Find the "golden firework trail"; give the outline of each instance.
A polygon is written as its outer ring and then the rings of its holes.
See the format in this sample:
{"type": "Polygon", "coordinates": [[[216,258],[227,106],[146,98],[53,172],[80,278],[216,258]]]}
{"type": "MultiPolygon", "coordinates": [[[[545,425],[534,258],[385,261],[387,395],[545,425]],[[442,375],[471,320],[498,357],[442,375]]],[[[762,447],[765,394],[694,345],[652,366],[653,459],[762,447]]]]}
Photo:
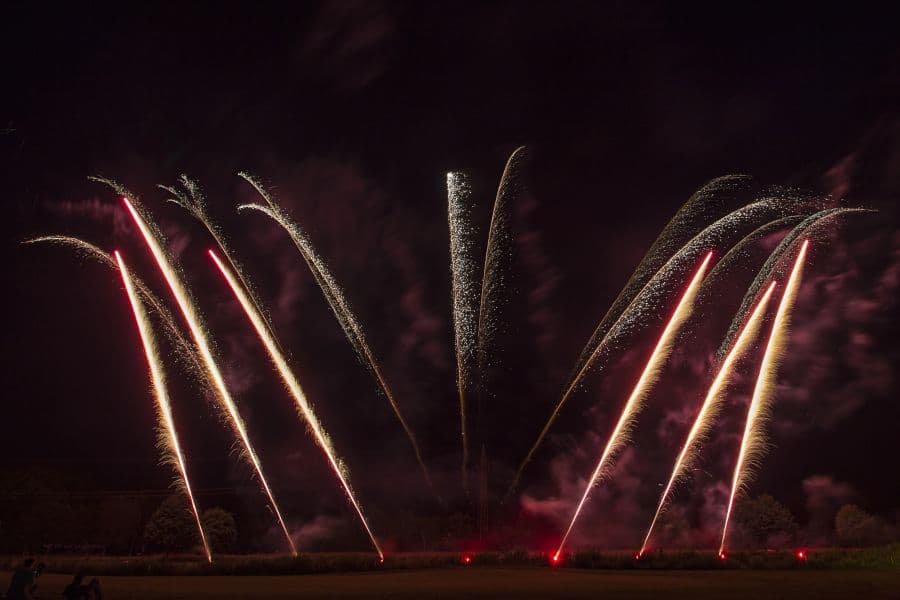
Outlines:
{"type": "Polygon", "coordinates": [[[721,359],[733,343],[740,325],[745,321],[747,312],[759,294],[765,282],[771,279],[776,272],[780,271],[783,257],[790,253],[800,239],[817,237],[832,221],[838,217],[856,214],[869,214],[878,212],[872,209],[858,208],[845,208],[840,207],[821,210],[808,216],[793,228],[781,241],[768,258],[757,274],[744,296],[740,309],[736,314],[726,335],[717,352],[717,357],[721,359]]]}
{"type": "Polygon", "coordinates": [[[673,312],[629,397],[596,467],[590,478],[569,525],[554,556],[554,561],[558,560],[568,538],[593,487],[607,472],[613,458],[620,448],[626,443],[635,418],[642,407],[645,396],[658,379],[663,365],[670,354],[677,334],[683,324],[691,314],[705,273],[712,258],[712,252],[708,252],[673,312]]]}
{"type": "Polygon", "coordinates": [[[213,250],[209,250],[209,254],[220,271],[251,322],[258,336],[263,343],[272,361],[289,392],[295,400],[297,408],[312,432],[317,443],[321,447],[347,495],[379,556],[383,560],[383,553],[378,542],[370,528],[349,484],[349,475],[343,463],[337,456],[328,437],[313,411],[300,385],[273,337],[266,326],[266,322],[255,306],[251,298],[234,275],[219,258],[213,250]]]}
{"type": "Polygon", "coordinates": [[[751,178],[744,175],[727,175],[712,180],[696,191],[675,214],[660,233],[598,324],[576,361],[566,387],[576,378],[610,330],[612,324],[633,302],[653,276],[666,265],[672,256],[699,234],[703,228],[702,223],[709,222],[721,216],[721,212],[728,206],[747,204],[742,200],[751,190],[751,178]]]}
{"type": "Polygon", "coordinates": [[[187,495],[208,562],[212,562],[212,557],[193,494],[188,475],[183,453],[177,435],[166,386],[165,378],[151,325],[129,272],[120,254],[116,250],[115,257],[137,325],[150,371],[152,384],[157,405],[159,419],[161,423],[160,432],[161,447],[167,450],[181,477],[181,486],[187,495]]]}
{"type": "Polygon", "coordinates": [[[385,380],[370,348],[364,337],[363,331],[340,288],[328,269],[324,261],[317,253],[311,242],[299,227],[295,225],[271,197],[259,182],[249,175],[240,172],[241,177],[248,181],[266,201],[268,205],[248,204],[239,206],[237,210],[256,210],[268,216],[281,226],[288,234],[305,261],[343,331],[363,363],[367,366],[387,399],[403,429],[412,447],[418,463],[428,486],[439,502],[441,501],[433,485],[429,471],[424,462],[415,435],[405,419],[402,412],[385,380]]]}
{"type": "MultiPolygon", "coordinates": [[[[598,326],[582,353],[576,365],[576,370],[569,380],[564,391],[538,436],[518,468],[505,496],[509,497],[518,485],[525,468],[531,460],[558,416],[563,406],[594,364],[624,333],[643,325],[652,308],[660,303],[672,279],[687,270],[689,262],[702,255],[706,248],[723,242],[724,238],[744,224],[762,218],[768,219],[770,215],[786,209],[781,199],[767,198],[747,205],[728,213],[700,231],[679,248],[648,278],[638,291],[632,294],[624,309],[612,321],[612,308],[598,326]]],[[[632,288],[632,280],[625,287],[632,288]]],[[[618,298],[613,306],[621,304],[618,298]]]]}
{"type": "MultiPolygon", "coordinates": [[[[164,305],[150,290],[148,286],[138,277],[131,274],[131,279],[143,302],[148,305],[161,321],[165,327],[166,335],[174,345],[178,359],[188,370],[190,375],[196,379],[204,389],[211,389],[210,382],[205,371],[192,346],[181,331],[168,309],[164,305]]],[[[114,270],[118,270],[120,265],[108,254],[95,245],[82,239],[69,236],[57,235],[46,235],[25,241],[24,244],[47,243],[71,248],[80,254],[114,270]]]]}
{"type": "Polygon", "coordinates": [[[175,197],[168,200],[181,207],[202,224],[213,239],[230,265],[232,270],[240,280],[244,290],[246,291],[256,310],[262,317],[266,327],[272,338],[278,343],[269,317],[258,298],[256,291],[244,274],[243,270],[238,263],[233,254],[220,227],[210,216],[206,199],[198,183],[182,173],[178,180],[184,190],[174,186],[159,185],[158,187],[172,194],[175,197]]]}
{"type": "Polygon", "coordinates": [[[771,409],[771,402],[778,365],[782,355],[789,326],[789,313],[795,301],[801,277],[802,269],[809,244],[808,239],[803,242],[796,259],[775,316],[770,335],[761,363],[748,412],[737,462],[735,467],[719,552],[719,556],[724,556],[728,528],[736,494],[747,485],[748,468],[758,463],[765,451],[763,427],[771,409]]]}
{"type": "Polygon", "coordinates": [[[776,282],[772,282],[760,301],[756,306],[742,330],[735,344],[726,357],[708,390],[706,396],[677,458],[672,472],[660,500],[637,557],[644,554],[658,519],[675,484],[680,477],[690,466],[696,454],[699,445],[706,437],[721,406],[721,401],[736,362],[743,355],[758,333],[766,307],[776,286],[776,282]]]}
{"type": "Polygon", "coordinates": [[[464,174],[451,172],[447,174],[448,210],[451,268],[451,285],[457,361],[457,384],[458,388],[462,450],[462,479],[464,488],[468,491],[468,469],[469,457],[467,395],[472,389],[471,379],[475,354],[475,341],[477,334],[478,305],[477,266],[474,256],[475,243],[471,217],[471,190],[464,174]]]}
{"type": "MultiPolygon", "coordinates": [[[[759,243],[761,239],[777,232],[791,228],[804,219],[806,215],[791,215],[781,218],[775,219],[756,228],[737,243],[718,261],[707,277],[707,283],[704,287],[705,290],[710,291],[714,290],[717,282],[722,281],[730,275],[733,269],[744,261],[748,260],[753,247],[759,243]]],[[[744,319],[738,322],[743,323],[744,319]]]]}
{"type": "Polygon", "coordinates": [[[212,354],[206,333],[201,324],[200,318],[175,270],[150,227],[145,220],[136,210],[128,198],[124,196],[123,201],[125,205],[139,229],[170,289],[188,325],[197,348],[217,392],[217,396],[240,440],[245,454],[255,471],[280,525],[292,553],[296,556],[297,552],[272,492],[264,475],[260,461],[250,441],[245,425],[233,400],[212,354]]]}

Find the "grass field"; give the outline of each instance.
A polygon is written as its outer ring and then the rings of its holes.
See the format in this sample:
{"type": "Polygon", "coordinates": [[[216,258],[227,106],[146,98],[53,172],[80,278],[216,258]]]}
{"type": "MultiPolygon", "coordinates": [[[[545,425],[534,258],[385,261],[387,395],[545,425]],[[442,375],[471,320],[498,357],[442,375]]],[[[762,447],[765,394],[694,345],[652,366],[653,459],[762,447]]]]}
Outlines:
{"type": "MultiPolygon", "coordinates": [[[[366,572],[361,573],[281,576],[105,576],[101,578],[106,599],[160,599],[272,599],[332,597],[353,598],[570,598],[697,600],[706,598],[768,600],[833,599],[861,598],[874,599],[900,599],[900,570],[871,569],[867,570],[695,571],[595,571],[578,569],[460,567],[412,571],[366,572]]],[[[50,574],[40,578],[39,598],[59,598],[69,576],[50,574]]],[[[11,574],[4,572],[1,580],[4,587],[11,574]]]]}

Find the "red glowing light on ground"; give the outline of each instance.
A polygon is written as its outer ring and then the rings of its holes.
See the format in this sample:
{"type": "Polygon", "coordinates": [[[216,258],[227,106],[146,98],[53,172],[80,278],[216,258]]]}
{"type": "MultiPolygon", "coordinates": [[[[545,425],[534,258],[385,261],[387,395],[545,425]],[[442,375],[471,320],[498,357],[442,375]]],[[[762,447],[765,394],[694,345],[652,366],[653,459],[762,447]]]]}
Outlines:
{"type": "Polygon", "coordinates": [[[726,560],[727,558],[727,556],[725,552],[720,552],[719,555],[718,554],[720,560],[726,560]]]}
{"type": "Polygon", "coordinates": [[[801,560],[805,560],[806,558],[806,552],[802,550],[801,550],[797,552],[796,553],[797,558],[801,560]]]}
{"type": "Polygon", "coordinates": [[[463,564],[467,565],[471,564],[472,558],[472,557],[467,555],[462,558],[462,560],[463,564]]]}

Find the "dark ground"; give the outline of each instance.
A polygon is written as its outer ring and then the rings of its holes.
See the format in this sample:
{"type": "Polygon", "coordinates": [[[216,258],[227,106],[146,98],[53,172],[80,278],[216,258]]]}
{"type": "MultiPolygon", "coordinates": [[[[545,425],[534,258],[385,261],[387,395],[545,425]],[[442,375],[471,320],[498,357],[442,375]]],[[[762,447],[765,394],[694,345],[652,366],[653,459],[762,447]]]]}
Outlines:
{"type": "MultiPolygon", "coordinates": [[[[668,600],[712,598],[736,599],[841,599],[854,598],[883,599],[900,597],[900,570],[797,571],[667,571],[645,572],[536,569],[457,568],[451,569],[394,572],[293,576],[126,577],[102,577],[105,597],[142,599],[214,598],[223,600],[242,598],[263,599],[331,597],[352,598],[524,598],[550,597],[556,598],[651,599],[664,598],[668,600]]],[[[40,597],[57,598],[70,578],[65,575],[46,575],[41,580],[40,597]]],[[[3,582],[8,581],[9,573],[2,573],[3,582]]]]}

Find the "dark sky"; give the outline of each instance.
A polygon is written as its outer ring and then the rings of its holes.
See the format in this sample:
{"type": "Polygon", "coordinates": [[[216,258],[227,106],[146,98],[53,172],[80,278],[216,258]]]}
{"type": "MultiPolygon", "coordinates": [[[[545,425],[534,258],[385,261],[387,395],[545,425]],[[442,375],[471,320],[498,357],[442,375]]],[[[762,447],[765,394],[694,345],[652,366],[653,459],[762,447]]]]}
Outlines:
{"type": "MultiPolygon", "coordinates": [[[[337,326],[306,268],[283,234],[259,215],[236,215],[235,205],[255,198],[235,173],[246,169],[272,184],[289,212],[304,225],[346,292],[448,498],[457,503],[459,450],[444,181],[447,170],[467,170],[477,198],[476,221],[485,232],[497,181],[510,151],[528,145],[528,192],[513,209],[514,258],[507,310],[507,330],[496,350],[501,367],[486,433],[497,489],[535,436],[586,338],[661,228],[694,190],[720,174],[749,173],[762,185],[789,185],[883,211],[834,231],[809,268],[794,324],[795,344],[781,372],[770,454],[750,491],[773,493],[805,517],[829,498],[852,499],[885,515],[900,506],[900,489],[890,467],[897,452],[896,314],[900,256],[896,214],[900,146],[897,16],[859,7],[671,7],[663,3],[437,3],[323,2],[277,10],[248,3],[180,3],[138,10],[126,5],[12,3],[3,8],[3,126],[5,305],[0,453],[9,464],[71,469],[102,488],[165,487],[169,474],[157,465],[145,365],[117,276],[58,249],[19,246],[30,235],[62,232],[86,237],[109,250],[119,248],[163,297],[165,290],[112,193],[85,178],[98,173],[118,180],[141,196],[180,257],[292,527],[311,532],[350,520],[340,495],[244,321],[204,255],[210,239],[156,187],[186,173],[198,180],[273,318],[298,374],[349,467],[377,530],[390,538],[391,515],[432,511],[402,431],[337,326]]],[[[683,430],[707,378],[710,357],[748,281],[737,279],[726,286],[687,349],[678,349],[611,484],[585,519],[585,539],[627,546],[648,517],[683,430]]],[[[498,522],[524,515],[554,532],[613,423],[656,330],[651,326],[576,395],[526,479],[519,505],[496,510],[498,522]]],[[[232,441],[210,405],[171,364],[174,397],[199,487],[253,486],[247,470],[227,454],[232,441]]],[[[711,443],[716,452],[680,496],[700,534],[715,521],[741,407],[740,391],[711,443]]],[[[260,500],[250,492],[240,497],[250,507],[260,500]]],[[[748,274],[766,258],[762,247],[748,274]]]]}

